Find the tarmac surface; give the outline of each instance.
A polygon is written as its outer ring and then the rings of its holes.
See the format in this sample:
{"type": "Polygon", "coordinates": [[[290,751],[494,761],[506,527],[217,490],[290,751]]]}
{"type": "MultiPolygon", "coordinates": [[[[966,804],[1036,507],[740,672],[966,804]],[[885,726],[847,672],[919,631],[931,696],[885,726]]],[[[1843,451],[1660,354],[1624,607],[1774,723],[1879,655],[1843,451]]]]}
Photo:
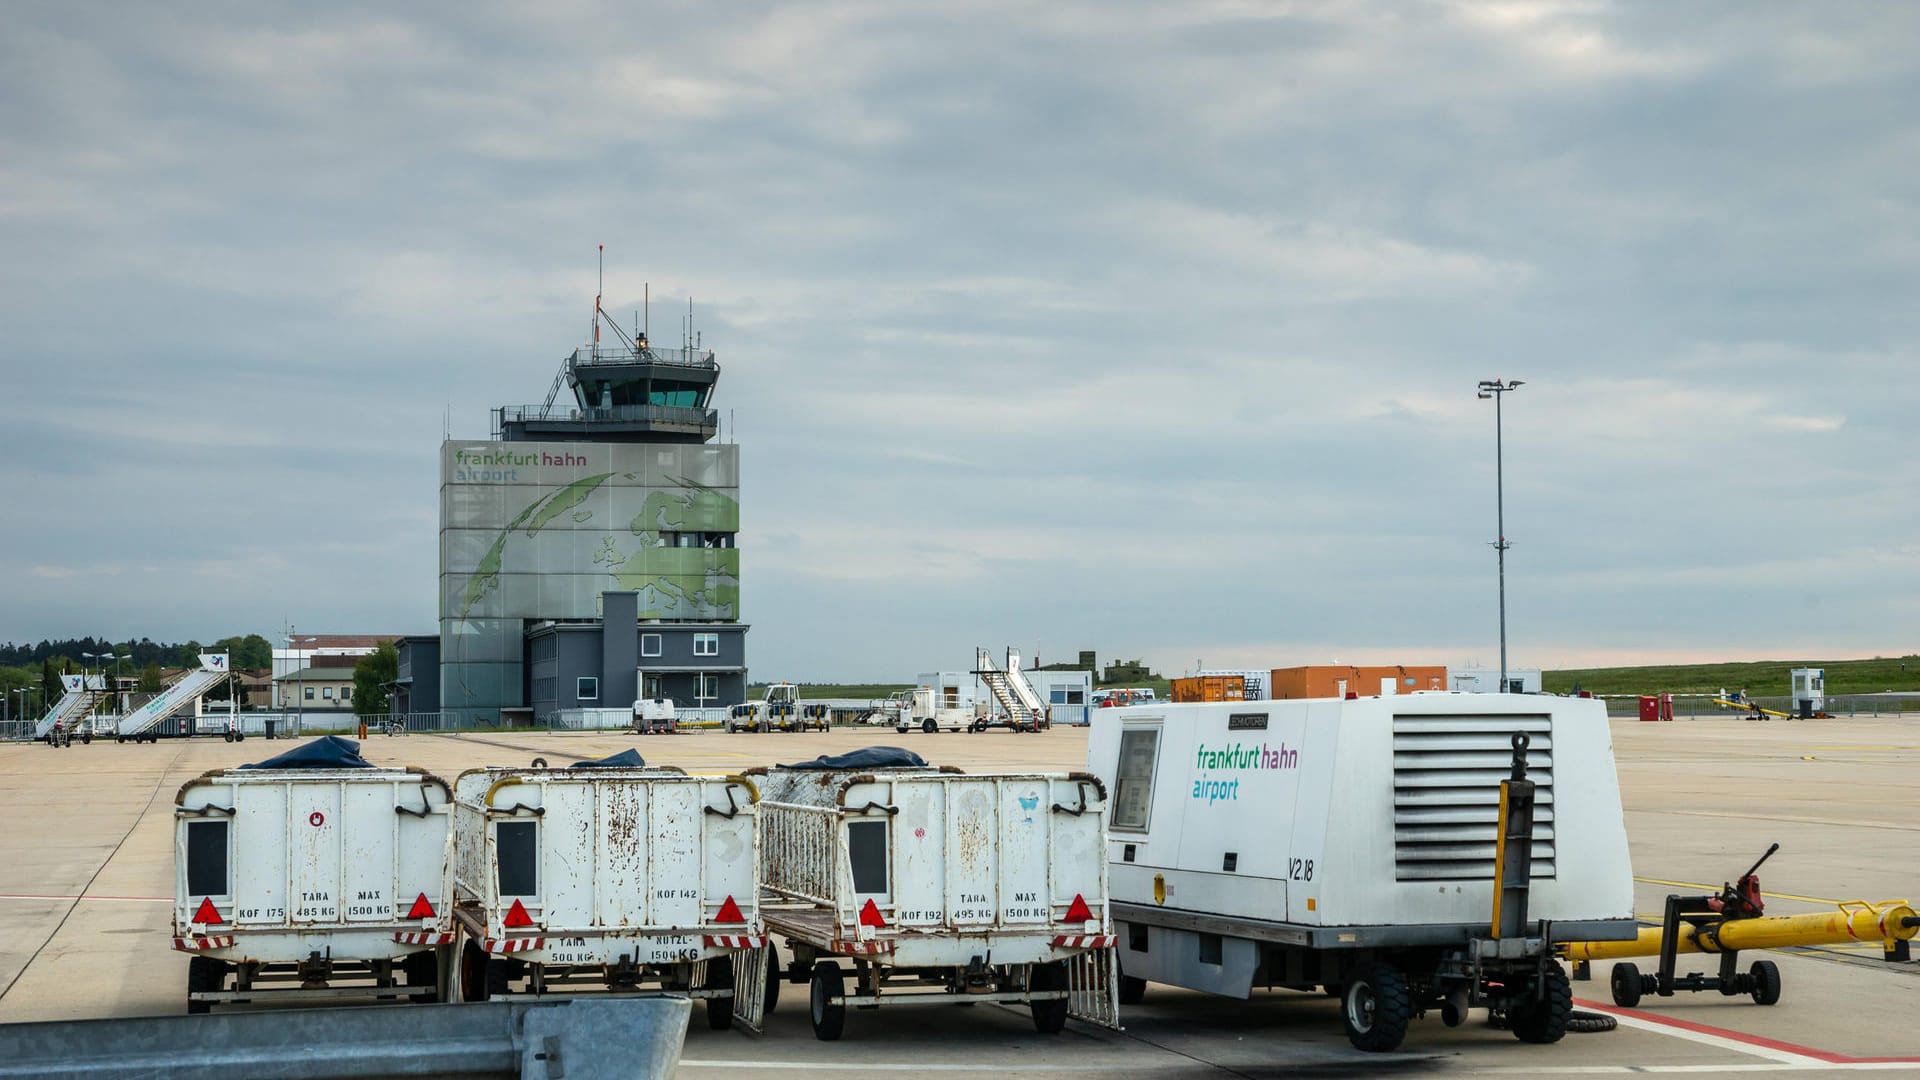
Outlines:
{"type": "MultiPolygon", "coordinates": [[[[1124,1032],[1072,1022],[1059,1036],[1037,1035],[1025,1010],[996,1006],[853,1010],[842,1041],[816,1042],[807,1023],[804,987],[787,985],[762,1037],[691,1027],[680,1071],[687,1078],[829,1072],[862,1077],[941,1075],[1208,1077],[1665,1073],[1806,1075],[1871,1071],[1920,1077],[1920,962],[1885,963],[1878,943],[1776,951],[1785,991],[1774,1008],[1711,993],[1647,998],[1637,1010],[1615,1009],[1607,989],[1608,964],[1596,964],[1592,982],[1575,982],[1576,1008],[1618,1016],[1617,1031],[1569,1035],[1556,1046],[1528,1046],[1476,1018],[1454,1030],[1431,1018],[1414,1022],[1401,1052],[1363,1055],[1346,1044],[1335,1002],[1315,993],[1259,992],[1245,1003],[1152,984],[1143,1005],[1123,1008],[1124,1032]]],[[[1668,892],[1708,892],[1741,873],[1773,841],[1782,849],[1760,872],[1770,915],[1822,911],[1839,901],[1920,896],[1920,716],[1756,723],[1731,716],[1652,724],[1611,720],[1642,918],[1655,922],[1668,892]]],[[[178,1014],[184,1011],[187,957],[170,949],[173,799],[180,785],[205,771],[268,757],[292,744],[191,739],[147,745],[0,745],[0,1022],[178,1014]]],[[[363,752],[373,762],[421,766],[449,779],[466,767],[596,757],[636,744],[649,761],[716,773],[878,743],[908,746],[935,762],[970,769],[1083,766],[1086,729],[902,736],[871,728],[800,734],[688,734],[666,737],[518,732],[369,738],[363,752]]],[[[1682,970],[1713,971],[1714,957],[1683,958],[1682,970]]]]}

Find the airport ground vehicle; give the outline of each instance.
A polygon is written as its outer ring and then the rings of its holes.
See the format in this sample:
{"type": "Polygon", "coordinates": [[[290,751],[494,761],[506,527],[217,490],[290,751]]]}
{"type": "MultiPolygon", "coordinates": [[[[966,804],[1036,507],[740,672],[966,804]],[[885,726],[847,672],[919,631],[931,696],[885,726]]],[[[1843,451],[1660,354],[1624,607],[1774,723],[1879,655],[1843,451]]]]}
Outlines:
{"type": "Polygon", "coordinates": [[[1470,1006],[1491,1007],[1524,1041],[1551,1042],[1562,1036],[1571,1006],[1571,984],[1551,953],[1556,942],[1620,940],[1635,936],[1632,875],[1604,707],[1596,701],[1439,692],[1348,700],[1321,699],[1140,706],[1095,711],[1087,764],[1113,790],[1109,860],[1124,1002],[1138,1001],[1147,979],[1245,999],[1256,986],[1325,990],[1341,995],[1348,1038],[1360,1050],[1389,1050],[1400,1044],[1414,1013],[1437,1008],[1449,1024],[1463,1022],[1470,1006]],[[1509,808],[1507,797],[1516,752],[1523,760],[1529,804],[1509,808]]]}
{"type": "Polygon", "coordinates": [[[461,1000],[483,1000],[509,992],[516,982],[531,994],[657,987],[703,1000],[710,1027],[761,1026],[766,936],[759,912],[757,790],[746,777],[694,777],[672,767],[649,767],[631,750],[606,759],[566,767],[488,768],[465,771],[454,781],[453,918],[460,939],[457,990],[461,1000]]]}
{"type": "Polygon", "coordinates": [[[358,758],[358,743],[331,737],[312,741],[259,765],[209,772],[183,786],[176,798],[174,949],[189,952],[188,1012],[204,1013],[217,1003],[294,999],[383,998],[442,1000],[452,935],[445,870],[450,792],[444,781],[416,769],[376,768],[358,758]]]}
{"type": "Polygon", "coordinates": [[[675,703],[671,698],[658,697],[635,700],[633,707],[633,731],[640,734],[673,734],[677,729],[675,703]]]}
{"type": "Polygon", "coordinates": [[[799,686],[783,682],[767,685],[761,701],[743,703],[732,707],[724,723],[725,731],[784,731],[829,730],[829,712],[826,703],[806,703],[799,700],[799,686]]]}
{"type": "MultiPolygon", "coordinates": [[[[936,704],[933,688],[924,686],[912,691],[895,692],[901,700],[894,712],[893,724],[897,732],[904,733],[916,730],[930,734],[943,730],[956,732],[970,729],[977,719],[974,707],[942,707],[936,704]]],[[[894,704],[894,698],[890,697],[888,705],[894,704]]]]}
{"type": "Polygon", "coordinates": [[[875,748],[804,764],[749,772],[761,785],[762,877],[770,899],[764,910],[768,930],[787,937],[792,962],[781,968],[770,945],[770,995],[782,980],[809,986],[810,1023],[822,1041],[841,1037],[848,1008],[992,1001],[1028,1004],[1038,1031],[1056,1033],[1070,1016],[1115,1027],[1118,1007],[1102,845],[1106,789],[1091,775],[1023,773],[965,775],[953,768],[932,768],[907,751],[875,748]]]}

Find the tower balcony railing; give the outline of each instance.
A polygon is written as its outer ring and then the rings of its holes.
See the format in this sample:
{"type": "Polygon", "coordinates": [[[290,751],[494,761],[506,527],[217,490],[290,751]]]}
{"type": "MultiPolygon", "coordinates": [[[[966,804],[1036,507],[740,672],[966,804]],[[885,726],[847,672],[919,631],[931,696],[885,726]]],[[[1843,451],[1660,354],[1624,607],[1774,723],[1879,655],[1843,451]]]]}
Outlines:
{"type": "Polygon", "coordinates": [[[718,368],[713,350],[689,348],[664,348],[648,345],[633,348],[623,344],[603,345],[597,344],[576,348],[569,363],[575,368],[599,365],[629,365],[639,363],[654,363],[712,370],[718,368]]]}
{"type": "Polygon", "coordinates": [[[584,425],[644,423],[657,428],[692,430],[715,430],[718,426],[718,410],[709,408],[656,405],[629,405],[583,408],[576,405],[557,403],[553,406],[535,405],[502,406],[494,409],[494,438],[501,437],[507,424],[579,424],[584,425]]]}

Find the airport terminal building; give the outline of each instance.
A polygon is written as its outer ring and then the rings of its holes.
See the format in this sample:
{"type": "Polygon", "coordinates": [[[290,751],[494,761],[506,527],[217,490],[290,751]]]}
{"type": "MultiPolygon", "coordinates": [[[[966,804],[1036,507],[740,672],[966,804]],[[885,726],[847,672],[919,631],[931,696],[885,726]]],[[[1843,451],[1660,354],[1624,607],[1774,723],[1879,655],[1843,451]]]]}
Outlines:
{"type": "Polygon", "coordinates": [[[444,442],[441,449],[439,636],[404,639],[396,711],[447,711],[471,718],[532,722],[568,708],[627,708],[638,696],[669,697],[684,706],[714,706],[743,700],[747,673],[740,601],[738,445],[716,442],[719,415],[710,400],[720,369],[710,349],[661,350],[623,334],[617,344],[583,346],[566,359],[547,404],[495,408],[493,440],[444,442]]]}

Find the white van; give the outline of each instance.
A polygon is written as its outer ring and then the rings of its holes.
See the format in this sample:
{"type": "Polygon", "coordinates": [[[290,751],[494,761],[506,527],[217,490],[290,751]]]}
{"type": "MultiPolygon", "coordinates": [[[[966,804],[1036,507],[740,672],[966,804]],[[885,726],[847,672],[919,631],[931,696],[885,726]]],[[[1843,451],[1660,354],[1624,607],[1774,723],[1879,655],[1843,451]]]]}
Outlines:
{"type": "Polygon", "coordinates": [[[215,1004],[270,999],[405,998],[423,1001],[442,1000],[452,935],[445,871],[450,793],[444,781],[416,769],[357,767],[285,768],[248,767],[210,772],[184,785],[176,797],[174,949],[189,953],[188,1012],[205,1013],[215,1004]]]}
{"type": "Polygon", "coordinates": [[[696,777],[671,767],[647,767],[631,753],[571,768],[488,768],[466,771],[455,782],[452,892],[459,948],[458,990],[461,1000],[482,1000],[510,992],[516,982],[531,994],[658,987],[704,1000],[710,1027],[760,1027],[766,938],[759,911],[758,791],[746,777],[696,777]]]}

